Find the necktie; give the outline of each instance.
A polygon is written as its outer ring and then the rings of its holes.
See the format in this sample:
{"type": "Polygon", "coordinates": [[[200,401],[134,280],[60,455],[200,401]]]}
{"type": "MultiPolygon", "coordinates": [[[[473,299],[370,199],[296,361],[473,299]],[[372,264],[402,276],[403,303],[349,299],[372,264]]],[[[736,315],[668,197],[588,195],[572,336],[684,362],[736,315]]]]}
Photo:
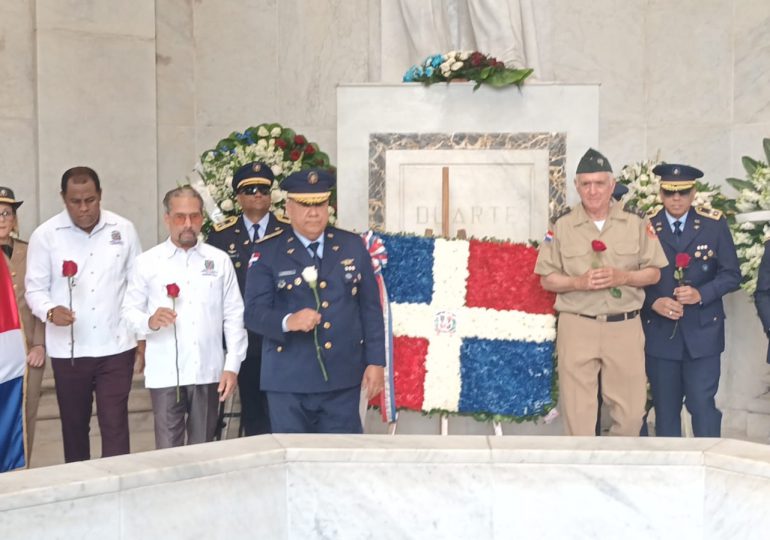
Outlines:
{"type": "Polygon", "coordinates": [[[313,261],[319,269],[320,267],[321,257],[319,256],[317,251],[320,244],[319,242],[311,242],[308,246],[308,248],[311,252],[313,261]]]}
{"type": "Polygon", "coordinates": [[[258,242],[259,238],[259,233],[258,235],[259,229],[259,223],[255,223],[252,227],[253,233],[252,238],[252,242],[254,243],[258,242]]]}
{"type": "Polygon", "coordinates": [[[9,244],[3,244],[1,247],[3,252],[6,254],[9,259],[12,257],[13,250],[13,246],[9,244]]]}
{"type": "Polygon", "coordinates": [[[674,234],[678,237],[682,234],[682,230],[681,227],[682,225],[681,221],[677,220],[674,223],[674,234]]]}

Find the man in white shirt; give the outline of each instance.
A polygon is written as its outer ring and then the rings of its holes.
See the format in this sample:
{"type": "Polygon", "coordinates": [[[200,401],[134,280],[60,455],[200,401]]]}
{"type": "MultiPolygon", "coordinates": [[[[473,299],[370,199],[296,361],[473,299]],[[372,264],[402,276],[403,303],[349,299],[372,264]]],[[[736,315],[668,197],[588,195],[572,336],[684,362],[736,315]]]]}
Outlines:
{"type": "Polygon", "coordinates": [[[26,300],[34,315],[46,323],[46,346],[52,362],[61,417],[65,462],[90,460],[89,427],[94,393],[102,442],[102,457],[129,453],[128,400],[135,357],[141,358],[135,337],[121,319],[120,312],[128,274],[141,250],[137,233],[132,223],[118,215],[100,208],[101,188],[97,173],[89,167],[75,167],[65,171],[61,181],[61,193],[66,209],[39,226],[31,236],[28,249],[26,283],[26,300]],[[65,277],[62,266],[66,260],[78,265],[74,278],[65,277]]]}
{"type": "Polygon", "coordinates": [[[184,445],[186,433],[188,445],[213,440],[217,420],[218,402],[226,400],[236,388],[239,369],[247,349],[247,336],[243,321],[243,303],[233,265],[225,252],[197,240],[203,221],[203,202],[199,194],[188,185],[169,191],[164,198],[165,222],[170,235],[167,240],[139,256],[130,278],[122,310],[124,316],[135,331],[146,335],[146,352],[145,383],[150,390],[154,413],[156,445],[158,449],[184,445]],[[222,348],[223,331],[227,352],[222,348]]]}

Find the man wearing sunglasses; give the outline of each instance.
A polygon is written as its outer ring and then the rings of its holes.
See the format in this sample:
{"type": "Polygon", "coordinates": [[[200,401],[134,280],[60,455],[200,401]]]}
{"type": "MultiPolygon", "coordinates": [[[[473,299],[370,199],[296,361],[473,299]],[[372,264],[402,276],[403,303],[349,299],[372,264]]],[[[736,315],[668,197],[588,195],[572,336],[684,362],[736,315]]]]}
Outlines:
{"type": "MultiPolygon", "coordinates": [[[[287,220],[279,219],[270,211],[271,199],[271,187],[275,178],[270,166],[262,162],[253,162],[239,167],[233,176],[232,187],[242,211],[240,216],[233,216],[215,227],[208,237],[208,243],[226,252],[234,265],[241,294],[245,292],[246,271],[257,241],[286,227],[287,220]]],[[[266,395],[260,389],[261,352],[262,342],[261,335],[248,331],[248,351],[238,376],[239,389],[241,402],[241,433],[247,436],[271,433],[266,395]]]]}
{"type": "Polygon", "coordinates": [[[664,207],[651,218],[670,265],[663,269],[658,283],[646,287],[643,317],[646,340],[646,369],[651,388],[656,418],[656,436],[681,436],[681,412],[683,401],[692,416],[692,426],[695,437],[719,437],[721,432],[721,413],[714,404],[720,376],[720,356],[725,346],[724,331],[725,313],[721,297],[738,288],[741,278],[735,247],[726,220],[720,211],[692,206],[696,193],[695,182],[704,174],[696,168],[680,164],[663,164],[653,168],[653,173],[661,177],[659,193],[664,207]]]}

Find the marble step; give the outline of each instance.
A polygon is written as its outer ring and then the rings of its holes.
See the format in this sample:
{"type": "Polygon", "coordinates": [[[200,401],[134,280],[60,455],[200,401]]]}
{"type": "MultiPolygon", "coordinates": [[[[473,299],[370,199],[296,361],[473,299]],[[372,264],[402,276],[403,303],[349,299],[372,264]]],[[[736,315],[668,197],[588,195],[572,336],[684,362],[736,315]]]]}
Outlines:
{"type": "Polygon", "coordinates": [[[755,412],[749,411],[746,416],[746,435],[749,440],[760,440],[767,441],[770,436],[770,414],[759,412],[755,412]]]}

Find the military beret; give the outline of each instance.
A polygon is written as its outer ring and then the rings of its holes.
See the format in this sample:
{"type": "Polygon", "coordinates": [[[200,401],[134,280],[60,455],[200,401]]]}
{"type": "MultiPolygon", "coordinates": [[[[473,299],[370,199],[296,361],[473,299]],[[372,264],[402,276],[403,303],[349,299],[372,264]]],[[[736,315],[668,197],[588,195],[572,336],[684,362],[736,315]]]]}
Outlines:
{"type": "Polygon", "coordinates": [[[653,168],[652,172],[661,177],[660,186],[661,188],[668,191],[681,191],[691,189],[695,184],[695,180],[702,177],[704,173],[698,169],[690,166],[679,164],[661,164],[653,168]]]}
{"type": "Polygon", "coordinates": [[[288,198],[307,205],[319,204],[325,201],[330,197],[332,189],[335,183],[335,178],[333,174],[325,170],[319,169],[311,169],[293,173],[285,178],[281,184],[281,189],[286,191],[288,198]]]}
{"type": "Polygon", "coordinates": [[[612,197],[619,202],[621,198],[628,193],[629,189],[626,185],[619,182],[618,181],[615,185],[612,195],[612,197]]]}
{"type": "Polygon", "coordinates": [[[233,176],[232,185],[233,191],[236,192],[240,188],[251,185],[264,185],[271,186],[275,177],[270,166],[263,162],[252,162],[238,168],[233,176]]]}
{"type": "Polygon", "coordinates": [[[579,174],[587,173],[604,172],[612,173],[612,169],[610,163],[605,156],[592,148],[589,148],[579,162],[576,173],[579,174]]]}
{"type": "Polygon", "coordinates": [[[14,193],[10,188],[0,186],[0,203],[10,204],[9,205],[16,209],[23,204],[23,201],[16,201],[14,193]]]}

